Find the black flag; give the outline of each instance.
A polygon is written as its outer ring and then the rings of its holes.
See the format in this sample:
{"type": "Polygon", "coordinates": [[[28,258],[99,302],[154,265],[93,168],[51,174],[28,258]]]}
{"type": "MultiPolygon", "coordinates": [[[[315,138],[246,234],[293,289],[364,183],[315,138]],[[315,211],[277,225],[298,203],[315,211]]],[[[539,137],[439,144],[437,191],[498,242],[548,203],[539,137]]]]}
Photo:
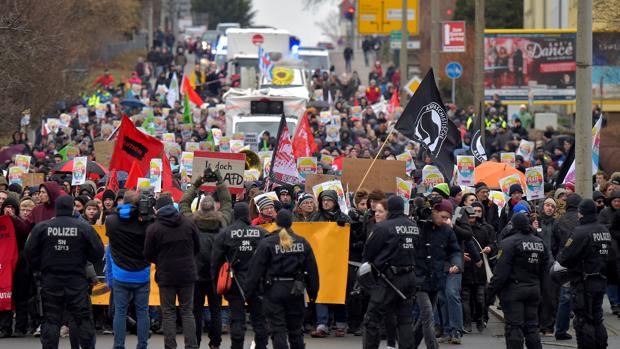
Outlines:
{"type": "Polygon", "coordinates": [[[471,139],[471,143],[470,148],[472,153],[477,161],[481,163],[487,160],[486,152],[481,138],[481,127],[485,127],[485,120],[483,103],[481,101],[477,115],[475,115],[473,123],[473,130],[472,128],[473,135],[471,139]]]}
{"type": "Polygon", "coordinates": [[[454,151],[460,140],[460,135],[458,129],[448,117],[436,85],[433,70],[430,69],[404,110],[394,128],[407,137],[420,143],[432,157],[434,163],[440,170],[447,182],[451,182],[455,161],[454,151]]]}

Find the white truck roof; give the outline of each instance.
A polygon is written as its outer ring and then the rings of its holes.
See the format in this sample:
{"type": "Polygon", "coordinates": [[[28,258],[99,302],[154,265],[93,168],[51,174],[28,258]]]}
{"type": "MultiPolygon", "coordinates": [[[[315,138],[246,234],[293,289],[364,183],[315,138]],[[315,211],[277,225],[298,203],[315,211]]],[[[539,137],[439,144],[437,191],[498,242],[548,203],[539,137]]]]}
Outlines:
{"type": "Polygon", "coordinates": [[[232,59],[239,55],[247,55],[258,56],[258,46],[252,42],[254,36],[258,35],[262,36],[262,48],[267,52],[278,52],[285,56],[287,55],[289,48],[290,33],[287,30],[263,28],[248,28],[246,29],[232,28],[226,30],[227,42],[227,58],[232,59]]]}

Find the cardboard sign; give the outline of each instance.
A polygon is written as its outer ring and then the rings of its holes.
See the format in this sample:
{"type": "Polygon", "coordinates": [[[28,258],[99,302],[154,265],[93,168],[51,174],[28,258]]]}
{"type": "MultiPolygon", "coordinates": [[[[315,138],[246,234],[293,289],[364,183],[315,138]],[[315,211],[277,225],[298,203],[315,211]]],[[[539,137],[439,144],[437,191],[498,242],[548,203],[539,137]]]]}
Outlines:
{"type": "Polygon", "coordinates": [[[43,182],[44,184],[44,174],[42,173],[25,173],[23,174],[22,175],[22,185],[25,189],[25,187],[31,188],[40,186],[43,182]]]}
{"type": "Polygon", "coordinates": [[[110,161],[115,147],[115,141],[98,141],[94,143],[94,148],[97,162],[105,168],[109,168],[110,161]]]}
{"type": "MultiPolygon", "coordinates": [[[[406,174],[406,164],[404,161],[384,160],[377,160],[374,164],[362,186],[366,191],[371,191],[377,189],[381,190],[386,193],[394,192],[394,185],[397,177],[405,178],[406,174]]],[[[371,159],[361,159],[345,158],[343,162],[342,179],[342,185],[353,191],[357,189],[372,161],[371,159]]]]}
{"type": "MultiPolygon", "coordinates": [[[[245,160],[246,155],[242,153],[232,153],[210,152],[198,151],[194,153],[193,167],[192,171],[197,176],[202,176],[206,168],[210,166],[213,171],[219,169],[224,181],[228,186],[230,192],[235,194],[243,192],[244,188],[245,160]]],[[[200,189],[207,191],[215,191],[216,186],[216,182],[209,182],[202,185],[200,189]]]]}
{"type": "Polygon", "coordinates": [[[516,167],[516,154],[513,152],[502,152],[500,156],[501,156],[501,163],[505,163],[513,167],[513,168],[516,167]]]}
{"type": "Polygon", "coordinates": [[[525,189],[527,198],[529,200],[536,200],[545,198],[544,189],[544,174],[542,166],[534,166],[526,169],[525,175],[526,185],[525,189]]]}
{"type": "Polygon", "coordinates": [[[340,177],[335,175],[321,174],[309,174],[306,176],[305,187],[305,192],[308,193],[312,192],[312,188],[318,184],[338,179],[340,179],[340,177]]]}

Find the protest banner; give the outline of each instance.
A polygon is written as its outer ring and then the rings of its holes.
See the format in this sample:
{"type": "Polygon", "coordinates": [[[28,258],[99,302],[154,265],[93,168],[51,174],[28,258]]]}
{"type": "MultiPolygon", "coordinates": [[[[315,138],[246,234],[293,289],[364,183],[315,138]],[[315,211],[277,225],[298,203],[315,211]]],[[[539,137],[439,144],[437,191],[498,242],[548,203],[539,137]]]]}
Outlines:
{"type": "Polygon", "coordinates": [[[303,190],[307,193],[311,193],[312,192],[312,188],[318,184],[335,180],[339,180],[340,178],[341,177],[335,175],[321,174],[309,174],[306,176],[305,185],[305,190],[303,190]]]}
{"type": "Polygon", "coordinates": [[[106,168],[110,168],[109,167],[112,155],[114,151],[115,143],[114,141],[98,141],[94,142],[94,146],[95,154],[97,162],[106,168]]]}
{"type": "Polygon", "coordinates": [[[474,185],[474,177],[475,161],[474,156],[466,155],[458,155],[457,158],[457,166],[458,176],[457,185],[470,186],[474,185]]]}
{"type": "MultiPolygon", "coordinates": [[[[197,176],[202,176],[206,168],[210,166],[213,171],[219,170],[224,181],[228,186],[230,192],[234,194],[243,192],[244,188],[245,154],[241,153],[232,153],[212,152],[198,151],[194,153],[193,168],[193,173],[197,176]]],[[[216,188],[216,182],[206,182],[201,187],[202,190],[213,192],[216,188]]]]}
{"type": "Polygon", "coordinates": [[[426,165],[422,170],[422,184],[427,188],[427,192],[430,192],[434,186],[441,183],[445,183],[444,178],[440,170],[436,166],[430,165],[426,165]]]}
{"type": "Polygon", "coordinates": [[[30,188],[37,187],[44,183],[44,174],[42,173],[26,173],[22,174],[22,185],[25,189],[27,187],[30,188]]]}
{"type": "Polygon", "coordinates": [[[344,214],[348,214],[348,206],[346,201],[345,192],[341,183],[340,180],[334,180],[325,182],[315,185],[312,190],[316,198],[319,198],[320,193],[326,190],[333,190],[337,192],[338,198],[338,204],[340,209],[344,214]]]}
{"type": "Polygon", "coordinates": [[[15,157],[15,165],[16,167],[20,167],[23,171],[24,173],[28,173],[30,168],[31,156],[30,156],[18,154],[15,157]]]}
{"type": "Polygon", "coordinates": [[[516,184],[520,184],[523,188],[524,184],[521,180],[520,176],[516,174],[515,174],[499,179],[499,183],[501,191],[507,195],[509,195],[509,190],[511,185],[516,184]]]}
{"type": "Polygon", "coordinates": [[[87,157],[77,157],[73,159],[72,178],[72,186],[85,184],[84,183],[86,179],[87,165],[87,157]]]}
{"type": "Polygon", "coordinates": [[[299,174],[302,178],[306,179],[306,176],[310,174],[316,174],[318,166],[317,159],[316,157],[301,157],[297,159],[297,166],[299,174]]]}
{"type": "Polygon", "coordinates": [[[404,200],[404,214],[409,215],[410,209],[409,202],[411,198],[411,193],[414,187],[412,181],[407,181],[397,176],[396,181],[396,194],[404,200]]]}
{"type": "Polygon", "coordinates": [[[513,152],[502,152],[500,156],[501,156],[501,163],[504,163],[509,165],[513,167],[516,167],[516,154],[513,152]]]}
{"type": "Polygon", "coordinates": [[[525,174],[526,186],[525,188],[527,200],[536,200],[545,198],[544,189],[544,178],[542,165],[533,167],[527,168],[525,174]]]}
{"type": "Polygon", "coordinates": [[[9,184],[18,184],[23,187],[22,181],[22,177],[25,173],[23,169],[20,167],[14,166],[9,168],[8,176],[8,180],[9,184]]]}
{"type": "MultiPolygon", "coordinates": [[[[386,192],[393,192],[396,177],[404,178],[406,175],[406,164],[404,161],[382,160],[376,160],[361,188],[370,191],[377,189],[386,192]]],[[[343,162],[342,176],[341,180],[343,185],[347,186],[353,190],[359,186],[363,179],[366,171],[361,169],[368,169],[373,160],[369,159],[361,159],[345,158],[343,162]]]]}
{"type": "Polygon", "coordinates": [[[406,163],[406,173],[409,174],[413,171],[415,170],[415,164],[410,152],[407,151],[403,153],[396,156],[396,159],[400,161],[405,161],[406,163]]]}
{"type": "Polygon", "coordinates": [[[163,168],[163,164],[162,159],[158,158],[150,159],[149,179],[150,178],[151,185],[154,189],[154,192],[161,192],[162,182],[163,168]]]}
{"type": "Polygon", "coordinates": [[[181,168],[185,171],[186,175],[191,176],[193,172],[193,163],[194,153],[192,152],[183,152],[181,156],[180,164],[181,168]]]}
{"type": "Polygon", "coordinates": [[[535,147],[535,143],[530,141],[522,140],[521,140],[518,148],[516,154],[522,156],[524,161],[528,162],[532,159],[532,155],[534,151],[535,147]]]}

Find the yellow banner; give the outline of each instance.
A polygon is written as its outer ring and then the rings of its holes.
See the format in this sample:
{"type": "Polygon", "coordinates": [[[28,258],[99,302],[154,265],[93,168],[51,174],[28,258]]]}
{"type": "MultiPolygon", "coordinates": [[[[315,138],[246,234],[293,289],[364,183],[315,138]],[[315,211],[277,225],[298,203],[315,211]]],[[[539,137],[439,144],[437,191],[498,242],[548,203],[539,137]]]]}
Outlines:
{"type": "MultiPolygon", "coordinates": [[[[311,245],[316,258],[319,271],[320,287],[317,303],[336,304],[345,304],[348,267],[349,245],[349,226],[340,227],[335,223],[312,223],[300,222],[293,224],[292,229],[295,233],[305,238],[311,245]]],[[[91,298],[92,304],[99,305],[109,305],[110,291],[105,283],[98,283],[93,289],[93,294],[91,298]]],[[[149,300],[149,306],[160,306],[159,289],[155,280],[155,265],[151,264],[151,282],[149,300]]],[[[108,240],[105,230],[105,226],[93,226],[107,247],[108,240]]],[[[275,225],[263,225],[269,231],[275,230],[275,225]]],[[[227,305],[224,299],[222,305],[227,305]]]]}

